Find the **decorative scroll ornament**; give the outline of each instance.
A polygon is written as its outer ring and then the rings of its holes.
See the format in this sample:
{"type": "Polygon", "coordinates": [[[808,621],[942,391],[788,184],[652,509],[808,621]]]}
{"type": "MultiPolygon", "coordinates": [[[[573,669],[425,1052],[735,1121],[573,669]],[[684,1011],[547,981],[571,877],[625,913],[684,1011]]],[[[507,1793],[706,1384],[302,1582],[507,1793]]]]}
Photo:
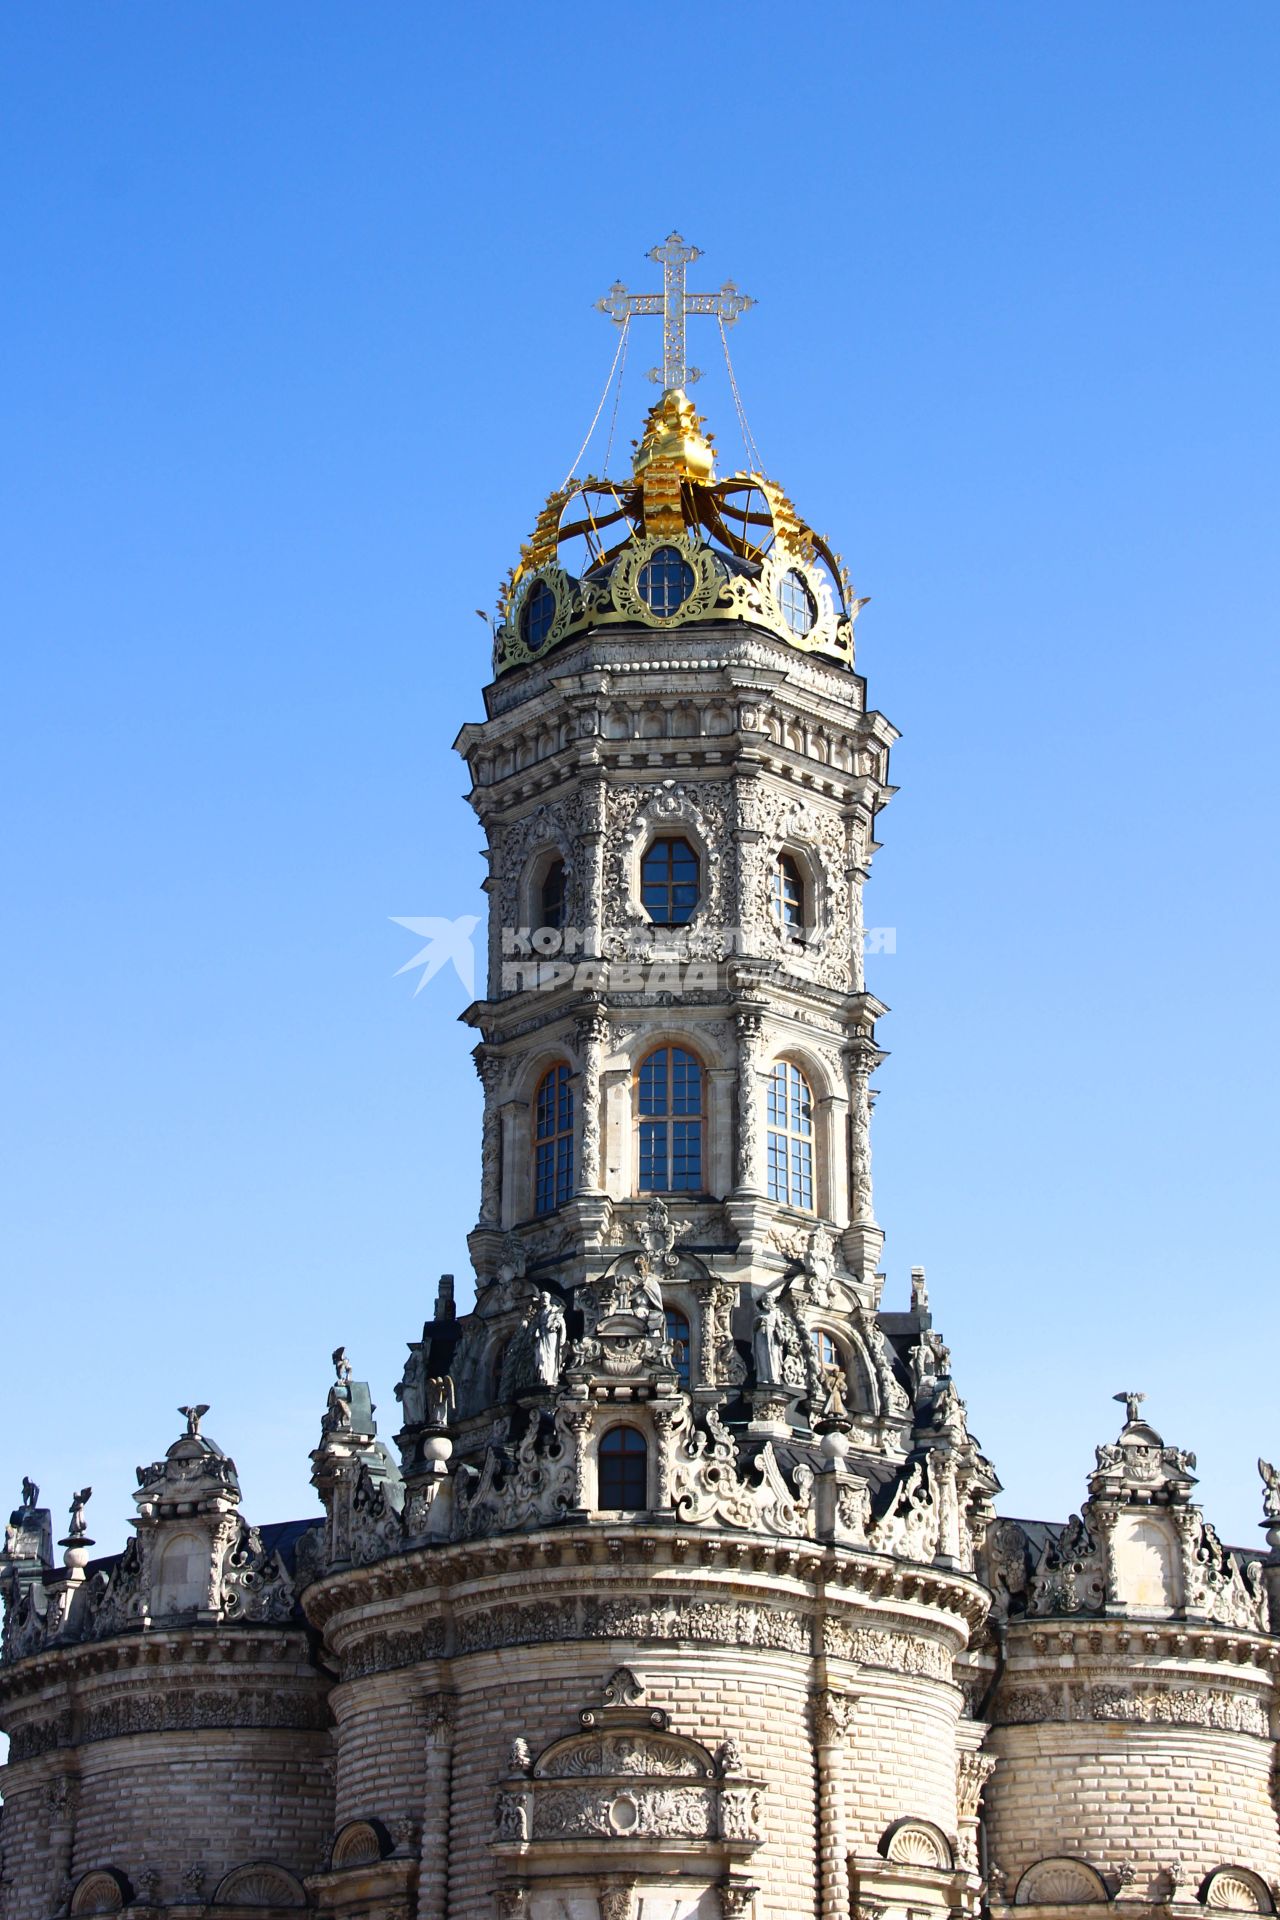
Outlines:
{"type": "Polygon", "coordinates": [[[664,533],[636,539],[622,553],[612,573],[610,585],[612,604],[618,614],[650,627],[667,628],[703,617],[715,606],[726,578],[724,566],[712,549],[699,543],[693,533],[664,533]],[[692,573],[692,584],[685,598],[668,614],[657,611],[639,590],[639,575],[659,551],[672,548],[692,573]]]}

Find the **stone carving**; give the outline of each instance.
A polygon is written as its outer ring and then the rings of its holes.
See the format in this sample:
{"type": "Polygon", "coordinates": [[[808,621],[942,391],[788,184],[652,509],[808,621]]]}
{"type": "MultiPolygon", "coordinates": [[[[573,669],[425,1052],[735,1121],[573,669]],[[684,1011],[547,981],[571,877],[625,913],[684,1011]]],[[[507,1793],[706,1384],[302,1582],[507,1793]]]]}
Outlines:
{"type": "Polygon", "coordinates": [[[340,1346],[333,1351],[332,1362],[335,1372],[335,1379],[329,1390],[322,1426],[322,1433],[338,1433],[351,1431],[352,1425],[350,1383],[352,1376],[352,1369],[346,1357],[345,1347],[340,1346]]]}
{"type": "Polygon", "coordinates": [[[1265,1708],[1259,1699],[1217,1688],[1188,1686],[1093,1684],[1067,1681],[1048,1689],[1002,1687],[994,1711],[999,1724],[1026,1724],[1058,1720],[1126,1721],[1135,1723],[1195,1725],[1265,1737],[1268,1723],[1265,1708]]]}
{"type": "Polygon", "coordinates": [[[823,1650],[828,1656],[848,1660],[855,1663],[950,1682],[953,1678],[953,1655],[934,1640],[863,1627],[851,1628],[838,1619],[826,1618],[823,1623],[823,1650]]]}
{"type": "Polygon", "coordinates": [[[270,1862],[255,1862],[234,1869],[223,1878],[214,1894],[214,1905],[284,1908],[298,1908],[306,1905],[306,1897],[301,1885],[292,1873],[270,1862]]]}
{"type": "Polygon", "coordinates": [[[1264,1516],[1269,1521],[1280,1521],[1280,1470],[1260,1457],[1257,1464],[1258,1470],[1264,1484],[1264,1516]]]}
{"type": "Polygon", "coordinates": [[[961,1752],[957,1757],[957,1818],[963,1822],[976,1820],[983,1791],[998,1763],[996,1757],[974,1752],[961,1752]]]}
{"type": "Polygon", "coordinates": [[[563,1307],[549,1292],[539,1293],[532,1324],[533,1366],[535,1379],[542,1385],[554,1386],[559,1383],[561,1361],[566,1335],[566,1325],[563,1307]]]}
{"type": "Polygon", "coordinates": [[[294,1612],[294,1584],[279,1553],[266,1553],[259,1531],[240,1521],[238,1539],[226,1555],[221,1576],[220,1603],[228,1618],[267,1622],[288,1620],[294,1612]]]}
{"type": "Polygon", "coordinates": [[[885,1513],[868,1528],[868,1540],[874,1550],[917,1562],[929,1563],[938,1550],[940,1523],[939,1508],[932,1496],[927,1480],[925,1463],[917,1460],[900,1483],[885,1513]]]}
{"type": "Polygon", "coordinates": [[[582,1504],[579,1472],[590,1422],[589,1410],[560,1403],[550,1421],[532,1418],[513,1454],[504,1448],[490,1447],[480,1474],[473,1483],[459,1476],[455,1497],[454,1536],[461,1538],[528,1527],[562,1515],[569,1507],[582,1504]],[[586,1426],[578,1424],[578,1416],[587,1412],[586,1426]]]}
{"type": "Polygon", "coordinates": [[[1261,1878],[1248,1870],[1232,1866],[1217,1868],[1209,1877],[1202,1896],[1204,1906],[1212,1909],[1251,1913],[1265,1913],[1273,1910],[1270,1892],[1261,1878]]]}
{"type": "Polygon", "coordinates": [[[1081,1610],[1100,1611],[1106,1600],[1107,1570],[1104,1548],[1093,1539],[1082,1517],[1074,1514],[1057,1540],[1047,1539],[1031,1577],[1026,1611],[1032,1616],[1076,1612],[1081,1610]]]}
{"type": "Polygon", "coordinates": [[[737,1472],[735,1441],[712,1406],[706,1409],[699,1427],[687,1405],[675,1411],[667,1444],[672,1507],[682,1521],[692,1524],[709,1522],[790,1536],[812,1537],[812,1469],[797,1466],[795,1493],[787,1485],[770,1441],[765,1444],[754,1462],[755,1480],[747,1483],[737,1472]]]}
{"type": "Polygon", "coordinates": [[[630,1884],[602,1883],[599,1889],[599,1902],[600,1920],[634,1920],[635,1912],[634,1887],[630,1884]]]}
{"type": "Polygon", "coordinates": [[[761,1385],[773,1385],[781,1382],[784,1353],[780,1316],[775,1297],[767,1292],[759,1301],[753,1327],[753,1354],[757,1383],[761,1385]]]}
{"type": "Polygon", "coordinates": [[[1015,1898],[1015,1904],[1053,1906],[1105,1902],[1108,1897],[1106,1886],[1098,1872],[1083,1861],[1067,1857],[1056,1857],[1043,1860],[1028,1868],[1019,1881],[1015,1898]]]}
{"type": "Polygon", "coordinates": [[[881,1838],[880,1846],[884,1857],[892,1863],[948,1870],[954,1865],[950,1844],[940,1830],[928,1822],[906,1818],[894,1822],[881,1838]]]}
{"type": "Polygon", "coordinates": [[[85,1508],[92,1494],[92,1487],[87,1487],[73,1494],[70,1502],[68,1536],[70,1540],[78,1542],[87,1540],[87,1524],[85,1508]]]}
{"type": "Polygon", "coordinates": [[[855,1703],[851,1697],[831,1690],[824,1690],[815,1696],[814,1703],[815,1740],[820,1747],[840,1745],[848,1735],[855,1703]]]}
{"type": "Polygon", "coordinates": [[[180,1883],[185,1895],[194,1902],[200,1902],[203,1898],[205,1884],[207,1877],[207,1868],[202,1861],[190,1863],[183,1871],[180,1877],[180,1883]]]}
{"type": "Polygon", "coordinates": [[[70,1899],[70,1913],[77,1917],[119,1912],[125,1907],[128,1897],[128,1888],[121,1875],[113,1869],[97,1869],[85,1873],[76,1883],[70,1899]]]}
{"type": "Polygon", "coordinates": [[[371,1864],[380,1860],[388,1850],[387,1841],[390,1836],[384,1836],[375,1823],[365,1820],[354,1820],[345,1824],[336,1835],[331,1852],[330,1865],[332,1869],[371,1864]]]}

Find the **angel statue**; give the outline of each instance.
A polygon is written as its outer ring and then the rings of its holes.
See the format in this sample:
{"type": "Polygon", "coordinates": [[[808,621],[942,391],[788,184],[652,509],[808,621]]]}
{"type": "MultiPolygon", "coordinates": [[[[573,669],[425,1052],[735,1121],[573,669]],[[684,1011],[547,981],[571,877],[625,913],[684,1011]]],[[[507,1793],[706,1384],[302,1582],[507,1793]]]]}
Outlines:
{"type": "Polygon", "coordinates": [[[73,1494],[69,1510],[70,1516],[69,1535],[75,1538],[83,1538],[87,1533],[87,1523],[85,1513],[85,1507],[92,1494],[92,1487],[87,1487],[73,1494]]]}
{"type": "Polygon", "coordinates": [[[1258,1463],[1258,1470],[1264,1484],[1264,1516],[1269,1521],[1280,1521],[1280,1470],[1260,1457],[1258,1463]]]}

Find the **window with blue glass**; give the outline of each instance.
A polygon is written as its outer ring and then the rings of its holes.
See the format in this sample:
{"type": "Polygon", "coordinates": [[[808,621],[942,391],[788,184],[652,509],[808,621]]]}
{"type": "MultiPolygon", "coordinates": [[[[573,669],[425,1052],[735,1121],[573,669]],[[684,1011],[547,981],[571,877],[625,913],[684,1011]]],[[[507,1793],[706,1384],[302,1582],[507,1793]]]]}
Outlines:
{"type": "Polygon", "coordinates": [[[573,1188],[573,1098],[570,1068],[561,1062],[549,1070],[540,1081],[535,1099],[534,1207],[537,1214],[549,1213],[569,1199],[573,1188]]]}
{"type": "Polygon", "coordinates": [[[648,1502],[647,1444],[644,1435],[636,1428],[626,1425],[611,1427],[601,1438],[597,1455],[598,1478],[598,1505],[601,1510],[634,1511],[646,1509],[648,1502]]]}
{"type": "Polygon", "coordinates": [[[767,1108],[768,1152],[768,1192],[770,1199],[808,1211],[813,1211],[813,1102],[810,1087],[798,1068],[791,1062],[778,1060],[772,1068],[769,1081],[767,1108]]]}
{"type": "Polygon", "coordinates": [[[770,894],[771,912],[776,924],[786,933],[800,933],[804,928],[804,885],[800,867],[792,855],[782,851],[775,861],[770,878],[770,894]]]}
{"type": "Polygon", "coordinates": [[[641,864],[641,902],[652,924],[664,926],[683,925],[691,919],[697,907],[699,887],[699,858],[684,838],[665,838],[654,841],[643,856],[641,864]]]}
{"type": "Polygon", "coordinates": [[[661,547],[640,568],[636,581],[637,591],[654,614],[664,618],[674,614],[693,592],[694,572],[674,547],[661,547]]]}
{"type": "Polygon", "coordinates": [[[555,859],[547,869],[540,892],[540,926],[557,930],[563,929],[565,922],[566,894],[566,868],[563,860],[555,859]]]}
{"type": "Polygon", "coordinates": [[[783,576],[780,587],[780,598],[784,618],[790,630],[798,636],[806,636],[816,623],[816,606],[812,595],[806,583],[800,574],[792,568],[783,576]]]}
{"type": "Polygon", "coordinates": [[[641,1064],[637,1080],[639,1190],[643,1192],[697,1192],[702,1190],[703,1076],[701,1064],[695,1055],[679,1047],[666,1047],[651,1053],[641,1064]]]}
{"type": "Polygon", "coordinates": [[[557,607],[556,596],[544,580],[536,580],[527,594],[521,619],[522,636],[527,647],[532,651],[540,649],[547,639],[555,619],[557,607]]]}
{"type": "Polygon", "coordinates": [[[665,1311],[666,1338],[671,1348],[673,1362],[679,1385],[686,1390],[690,1383],[690,1324],[684,1313],[669,1306],[665,1311]]]}

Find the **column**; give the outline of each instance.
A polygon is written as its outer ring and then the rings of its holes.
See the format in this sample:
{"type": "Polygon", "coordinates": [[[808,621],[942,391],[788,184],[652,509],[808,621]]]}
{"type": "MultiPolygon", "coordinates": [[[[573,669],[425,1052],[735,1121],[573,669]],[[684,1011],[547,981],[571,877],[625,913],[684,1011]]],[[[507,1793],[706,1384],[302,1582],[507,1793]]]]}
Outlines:
{"type": "Polygon", "coordinates": [[[481,1187],[479,1221],[480,1227],[497,1228],[501,1220],[501,1168],[502,1160],[501,1115],[496,1100],[504,1065],[500,1056],[478,1047],[473,1056],[484,1091],[481,1151],[481,1187]]]}
{"type": "Polygon", "coordinates": [[[605,1049],[609,1036],[609,1023],[601,1012],[593,1012],[577,1022],[576,1035],[581,1064],[580,1093],[581,1117],[579,1167],[574,1191],[597,1192],[601,1189],[602,1129],[601,1117],[603,1064],[605,1049]]]}
{"type": "Polygon", "coordinates": [[[845,1743],[854,1702],[853,1697],[825,1689],[814,1698],[814,1718],[819,1790],[819,1879],[821,1920],[850,1920],[847,1824],[845,1798],[845,1743]]]}
{"type": "Polygon", "coordinates": [[[763,1192],[760,1170],[761,1094],[756,1062],[763,1023],[762,1009],[745,1006],[735,1016],[738,1045],[738,1158],[736,1187],[739,1192],[758,1194],[763,1192]]]}
{"type": "Polygon", "coordinates": [[[425,1773],[417,1913],[417,1920],[448,1920],[449,1899],[448,1868],[450,1849],[450,1814],[452,1747],[454,1732],[454,1701],[452,1696],[440,1693],[429,1695],[426,1702],[425,1773]]]}

